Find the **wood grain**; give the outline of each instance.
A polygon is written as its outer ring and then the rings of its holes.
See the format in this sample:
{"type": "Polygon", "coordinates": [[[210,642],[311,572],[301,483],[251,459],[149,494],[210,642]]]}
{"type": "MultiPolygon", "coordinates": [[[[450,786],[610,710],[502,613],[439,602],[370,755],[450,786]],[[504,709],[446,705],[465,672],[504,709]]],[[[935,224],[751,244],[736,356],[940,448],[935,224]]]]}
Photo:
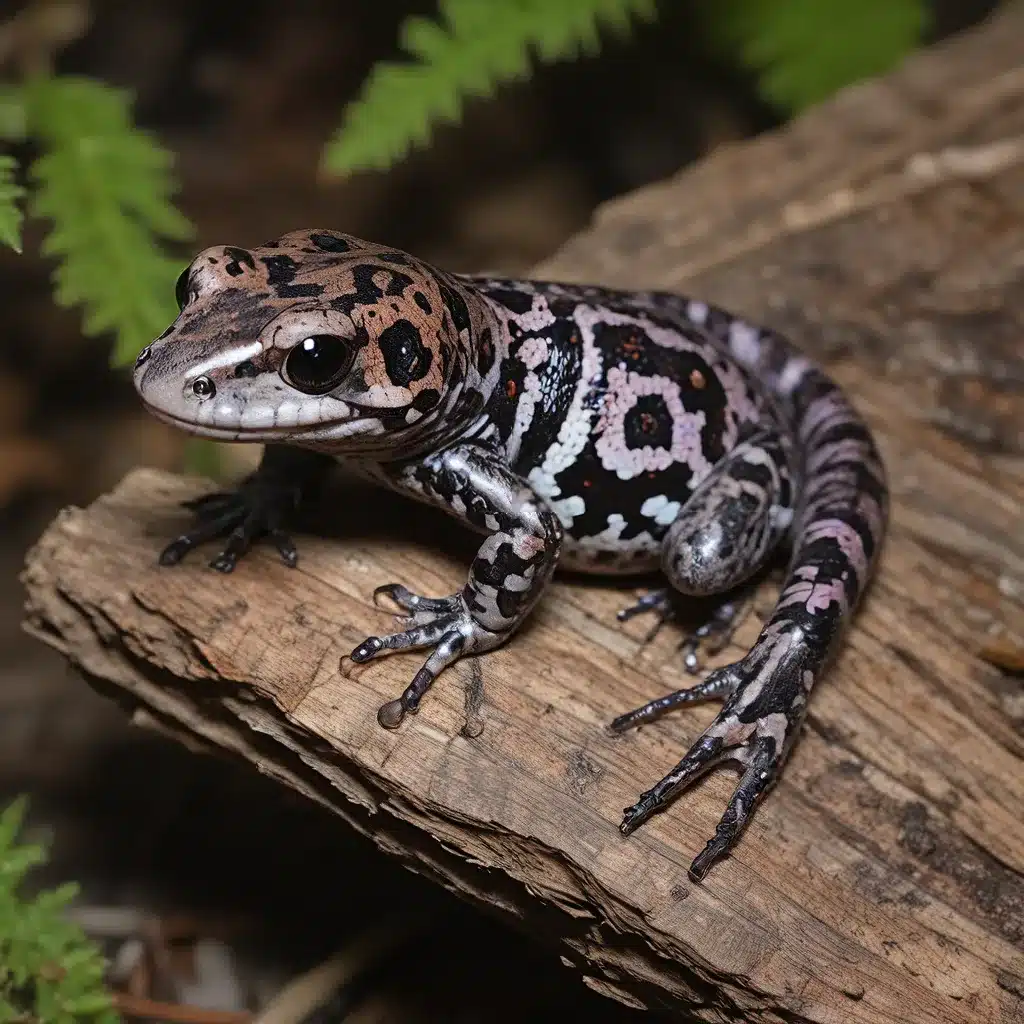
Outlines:
{"type": "MultiPolygon", "coordinates": [[[[451,669],[398,732],[380,730],[374,715],[412,676],[418,656],[402,654],[356,668],[338,660],[365,636],[389,625],[369,599],[375,585],[397,579],[424,593],[450,593],[462,582],[474,540],[438,514],[342,483],[325,507],[336,510],[302,537],[300,568],[290,571],[262,549],[224,578],[195,560],[169,571],[154,566],[156,550],[187,521],[177,503],[208,485],[141,469],[88,509],[65,509],[27,559],[28,627],[139,716],[199,745],[233,753],[336,812],[394,856],[463,896],[504,912],[564,954],[596,989],[635,1005],[671,1006],[701,1020],[775,1022],[1024,1021],[1024,695],[1019,674],[1024,618],[1024,8],[1013,5],[977,31],[916,57],[891,77],[850,90],[782,131],[719,152],[673,179],[604,207],[590,229],[537,271],[542,276],[684,290],[777,325],[830,367],[877,429],[894,490],[893,521],[880,572],[835,669],[813,695],[808,723],[781,780],[735,852],[696,887],[685,870],[716,824],[736,777],[719,771],[627,840],[616,831],[621,809],[671,766],[715,710],[701,707],[620,738],[602,728],[615,714],[685,681],[671,628],[646,645],[642,620],[619,626],[614,613],[632,594],[621,587],[560,577],[527,627],[505,648],[451,669]]],[[[755,616],[716,662],[734,658],[758,630],[755,616]]]]}

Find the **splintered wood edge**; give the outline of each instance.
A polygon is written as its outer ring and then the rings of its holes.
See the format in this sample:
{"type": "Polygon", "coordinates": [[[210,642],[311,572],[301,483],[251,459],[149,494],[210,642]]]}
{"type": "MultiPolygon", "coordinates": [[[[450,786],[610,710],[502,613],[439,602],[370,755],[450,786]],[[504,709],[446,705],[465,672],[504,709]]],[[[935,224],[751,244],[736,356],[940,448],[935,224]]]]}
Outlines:
{"type": "MultiPolygon", "coordinates": [[[[754,923],[743,910],[745,898],[772,899],[772,886],[738,895],[732,905],[708,892],[660,893],[654,903],[686,899],[690,916],[724,927],[731,913],[738,948],[712,963],[680,935],[668,934],[651,913],[649,872],[654,863],[636,846],[629,855],[643,859],[616,868],[618,893],[563,851],[538,838],[533,829],[519,834],[480,815],[466,815],[438,798],[426,802],[385,771],[294,722],[277,695],[246,679],[220,677],[203,646],[168,610],[141,594],[162,570],[141,564],[140,542],[162,535],[177,501],[195,493],[203,485],[153,471],[137,470],[87,510],[67,509],[56,518],[29,556],[23,578],[29,594],[27,629],[65,654],[97,688],[128,704],[139,724],[154,724],[195,746],[230,753],[337,814],[388,853],[453,892],[518,921],[528,932],[567,947],[589,986],[632,1006],[678,1003],[711,1020],[724,1005],[748,1019],[883,1021],[901,999],[909,1001],[901,1019],[969,1020],[952,1004],[921,992],[901,994],[901,968],[857,944],[855,933],[797,923],[786,899],[777,907],[789,923],[785,938],[802,946],[826,939],[822,962],[808,950],[794,958],[773,956],[768,936],[740,938],[754,923]],[[852,967],[826,978],[820,964],[838,962],[852,967]],[[725,966],[741,952],[751,965],[745,971],[725,966]],[[794,994],[802,971],[805,984],[798,999],[794,994]]],[[[1012,948],[968,918],[959,918],[947,933],[966,945],[959,986],[993,1006],[1011,997],[1018,977],[1012,948]]],[[[896,937],[942,919],[941,902],[931,911],[909,901],[879,918],[870,889],[842,896],[852,911],[859,905],[871,929],[890,928],[896,937]]],[[[778,870],[781,896],[789,885],[778,832],[758,856],[766,878],[778,870]]],[[[803,797],[787,809],[785,792],[766,813],[794,821],[803,797]]],[[[261,608],[274,608],[273,582],[259,583],[253,575],[261,608]]],[[[807,786],[801,754],[784,789],[807,786]]],[[[818,856],[842,857],[841,829],[818,856]]],[[[811,869],[823,884],[840,864],[811,869]]],[[[371,718],[364,703],[348,717],[371,718]]],[[[196,595],[197,604],[217,601],[205,593],[196,595]]],[[[820,747],[822,739],[811,732],[807,741],[820,747]]],[[[919,969],[933,957],[920,951],[919,969]]],[[[573,827],[588,828],[582,816],[573,827]]],[[[532,642],[524,636],[520,653],[532,642]]]]}
{"type": "MultiPolygon", "coordinates": [[[[563,888],[544,887],[536,878],[529,884],[492,868],[507,841],[514,856],[526,855],[555,874],[574,873],[575,868],[535,841],[460,818],[426,810],[384,776],[371,776],[312,732],[295,726],[272,700],[245,689],[226,690],[216,701],[191,699],[181,678],[132,652],[133,638],[119,630],[98,605],[85,603],[61,581],[60,556],[81,545],[88,551],[90,509],[66,508],[54,520],[29,554],[22,577],[27,590],[25,630],[66,656],[95,688],[125,706],[135,723],[171,737],[198,753],[226,755],[246,761],[263,773],[336,814],[389,855],[453,893],[521,923],[534,935],[551,934],[552,909],[558,910],[558,940],[578,953],[586,965],[582,978],[589,987],[634,1008],[665,1005],[667,995],[691,1003],[721,999],[719,984],[643,945],[619,951],[591,933],[596,922],[642,936],[644,925],[633,907],[604,905],[607,896],[593,880],[575,879],[574,890],[593,889],[594,904],[566,902],[563,888]]],[[[129,492],[143,515],[150,503],[165,501],[168,489],[182,496],[180,479],[156,471],[136,470],[109,497],[116,501],[129,492]]],[[[146,630],[195,657],[190,641],[172,622],[139,608],[146,630]]],[[[752,1003],[738,991],[738,1006],[752,1003]]]]}

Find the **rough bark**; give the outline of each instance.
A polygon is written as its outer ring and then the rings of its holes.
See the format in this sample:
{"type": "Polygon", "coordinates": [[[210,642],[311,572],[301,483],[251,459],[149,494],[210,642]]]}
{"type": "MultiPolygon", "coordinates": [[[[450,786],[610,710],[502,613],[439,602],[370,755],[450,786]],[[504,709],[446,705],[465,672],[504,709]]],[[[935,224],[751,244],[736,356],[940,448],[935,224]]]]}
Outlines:
{"type": "MultiPolygon", "coordinates": [[[[1024,697],[1020,684],[1024,621],[1024,11],[1017,5],[972,33],[914,58],[892,76],[852,89],[779,132],[722,150],[677,177],[602,208],[589,229],[538,271],[542,276],[684,290],[780,327],[830,368],[877,428],[896,500],[880,573],[833,672],[813,695],[808,724],[782,778],[735,852],[696,887],[685,869],[716,824],[735,779],[728,771],[715,774],[628,840],[618,834],[619,811],[670,766],[715,711],[710,707],[677,714],[634,735],[612,739],[602,728],[619,711],[684,682],[670,630],[645,647],[641,620],[620,627],[613,615],[630,593],[586,581],[559,579],[524,632],[503,649],[451,669],[398,732],[380,730],[374,713],[404,686],[419,661],[407,654],[339,673],[339,657],[388,621],[369,601],[374,585],[396,579],[424,592],[451,593],[462,581],[473,539],[415,506],[343,490],[344,521],[304,540],[298,571],[260,550],[225,579],[196,559],[170,571],[154,566],[155,551],[187,519],[176,503],[205,485],[142,470],[88,509],[65,509],[29,556],[29,627],[145,720],[201,746],[232,752],[336,812],[391,853],[465,897],[504,911],[561,950],[595,988],[631,1003],[684,1007],[706,1021],[969,1022],[1024,1020],[1024,697]]],[[[747,644],[758,626],[751,619],[737,639],[747,644]]]]}

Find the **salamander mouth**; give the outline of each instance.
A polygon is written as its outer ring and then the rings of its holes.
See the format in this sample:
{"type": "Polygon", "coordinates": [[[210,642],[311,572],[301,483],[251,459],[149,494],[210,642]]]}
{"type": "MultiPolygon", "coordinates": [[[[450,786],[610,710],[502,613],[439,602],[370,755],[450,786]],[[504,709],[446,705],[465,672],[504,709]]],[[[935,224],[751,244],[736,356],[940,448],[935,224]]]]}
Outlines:
{"type": "Polygon", "coordinates": [[[313,441],[324,438],[325,433],[329,433],[331,439],[341,439],[346,435],[364,433],[371,423],[371,418],[357,415],[339,419],[288,426],[246,426],[242,425],[222,426],[198,423],[192,419],[177,416],[144,401],[143,405],[147,412],[162,422],[197,437],[229,443],[271,443],[275,441],[289,440],[294,442],[313,441]],[[344,428],[349,426],[357,429],[349,431],[344,428]]]}

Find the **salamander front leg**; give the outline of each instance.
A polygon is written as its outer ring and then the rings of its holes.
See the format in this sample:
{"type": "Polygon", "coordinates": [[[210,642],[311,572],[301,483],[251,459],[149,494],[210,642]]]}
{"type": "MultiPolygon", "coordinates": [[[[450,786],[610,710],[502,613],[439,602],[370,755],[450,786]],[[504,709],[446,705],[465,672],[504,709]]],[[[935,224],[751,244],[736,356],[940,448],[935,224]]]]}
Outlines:
{"type": "Polygon", "coordinates": [[[302,502],[308,499],[313,488],[325,475],[333,461],[327,456],[299,449],[271,445],[266,448],[259,468],[243,480],[234,491],[207,494],[185,502],[184,506],[195,514],[196,524],[167,545],[160,554],[159,561],[162,566],[175,565],[200,544],[222,537],[227,537],[224,549],[209,562],[211,568],[228,574],[259,539],[266,538],[275,546],[285,564],[294,568],[298,561],[297,550],[287,530],[292,518],[302,502]]]}
{"type": "Polygon", "coordinates": [[[409,649],[433,649],[401,697],[382,706],[377,721],[385,728],[398,728],[406,713],[416,713],[422,697],[443,669],[464,655],[494,649],[511,636],[539,598],[554,569],[561,543],[561,526],[549,507],[535,496],[527,484],[508,469],[497,454],[483,445],[461,443],[408,469],[396,483],[441,506],[480,529],[492,531],[479,550],[471,566],[468,582],[458,593],[442,598],[419,596],[397,582],[378,587],[374,598],[386,596],[408,614],[409,629],[381,637],[369,637],[350,654],[358,664],[387,652],[409,649]]]}

